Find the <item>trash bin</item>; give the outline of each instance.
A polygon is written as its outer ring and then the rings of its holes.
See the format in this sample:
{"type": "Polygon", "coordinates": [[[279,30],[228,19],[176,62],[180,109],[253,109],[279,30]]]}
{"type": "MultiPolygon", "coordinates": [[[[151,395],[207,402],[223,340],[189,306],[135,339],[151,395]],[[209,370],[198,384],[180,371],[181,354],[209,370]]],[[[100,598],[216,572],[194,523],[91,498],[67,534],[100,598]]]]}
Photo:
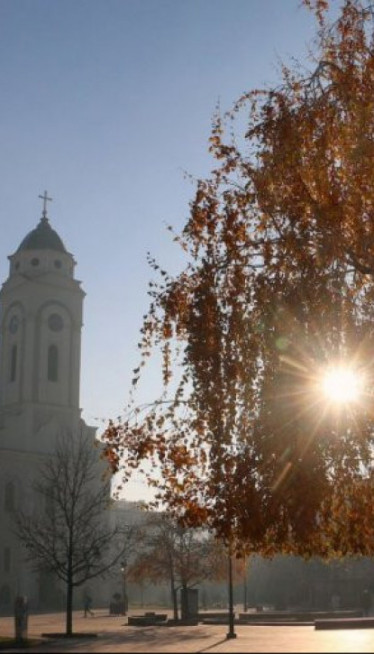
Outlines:
{"type": "Polygon", "coordinates": [[[27,640],[28,626],[28,604],[26,596],[17,596],[15,600],[14,610],[15,620],[15,637],[17,641],[27,640]]]}

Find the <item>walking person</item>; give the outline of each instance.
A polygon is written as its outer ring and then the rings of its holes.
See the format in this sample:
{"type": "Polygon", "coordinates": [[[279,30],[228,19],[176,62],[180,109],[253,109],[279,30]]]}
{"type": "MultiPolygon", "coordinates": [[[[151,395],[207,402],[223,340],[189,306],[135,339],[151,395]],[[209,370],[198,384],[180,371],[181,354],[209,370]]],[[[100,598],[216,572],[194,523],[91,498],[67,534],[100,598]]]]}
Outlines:
{"type": "Polygon", "coordinates": [[[92,616],[94,616],[94,613],[91,608],[92,604],[92,599],[90,595],[88,594],[86,594],[84,598],[84,617],[86,618],[88,614],[92,616]]]}

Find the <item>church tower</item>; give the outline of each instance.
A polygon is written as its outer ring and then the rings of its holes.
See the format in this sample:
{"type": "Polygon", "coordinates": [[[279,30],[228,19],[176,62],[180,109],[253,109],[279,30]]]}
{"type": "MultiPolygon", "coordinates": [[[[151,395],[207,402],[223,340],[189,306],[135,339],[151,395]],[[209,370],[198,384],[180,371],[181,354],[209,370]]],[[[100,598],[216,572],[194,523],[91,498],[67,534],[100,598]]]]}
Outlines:
{"type": "Polygon", "coordinates": [[[47,214],[47,192],[42,197],[43,207],[40,222],[24,238],[15,252],[9,256],[10,267],[9,274],[0,291],[0,489],[0,614],[11,612],[15,596],[20,593],[28,596],[34,608],[50,607],[60,591],[52,586],[53,581],[42,572],[36,574],[25,560],[25,553],[15,535],[13,521],[16,510],[21,509],[31,514],[39,508],[40,498],[30,490],[39,473],[41,464],[55,451],[56,440],[66,435],[84,434],[94,441],[96,428],[86,425],[80,416],[79,395],[82,316],[84,293],[74,274],[75,261],[56,232],[51,226],[47,214]]]}
{"type": "Polygon", "coordinates": [[[16,433],[11,433],[12,447],[37,451],[49,449],[43,437],[43,427],[53,419],[59,423],[61,429],[76,430],[80,419],[79,396],[82,308],[84,295],[79,282],[74,277],[75,259],[66,249],[62,240],[49,223],[46,206],[48,199],[46,191],[43,198],[43,211],[39,224],[23,239],[15,253],[9,256],[10,266],[9,275],[0,292],[1,316],[0,393],[0,447],[5,445],[1,433],[9,418],[18,416],[16,433]]]}

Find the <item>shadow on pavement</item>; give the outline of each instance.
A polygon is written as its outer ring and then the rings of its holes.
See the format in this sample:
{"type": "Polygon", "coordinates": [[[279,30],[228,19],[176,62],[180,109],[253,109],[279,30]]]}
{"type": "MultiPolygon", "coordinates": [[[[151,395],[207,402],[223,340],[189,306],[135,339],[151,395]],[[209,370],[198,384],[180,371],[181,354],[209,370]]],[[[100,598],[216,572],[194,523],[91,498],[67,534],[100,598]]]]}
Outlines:
{"type": "Polygon", "coordinates": [[[100,643],[107,639],[112,643],[119,643],[134,644],[150,642],[154,643],[157,639],[158,646],[168,645],[170,646],[173,642],[178,643],[182,641],[205,640],[211,639],[211,635],[201,628],[186,629],[182,631],[180,627],[175,628],[171,627],[166,628],[164,627],[155,628],[151,627],[133,629],[127,632],[125,627],[124,631],[120,633],[116,632],[109,635],[109,633],[99,633],[100,643]]]}
{"type": "Polygon", "coordinates": [[[198,653],[198,654],[209,651],[211,649],[217,646],[226,642],[227,642],[227,638],[224,638],[212,644],[205,648],[199,650],[198,653]]]}

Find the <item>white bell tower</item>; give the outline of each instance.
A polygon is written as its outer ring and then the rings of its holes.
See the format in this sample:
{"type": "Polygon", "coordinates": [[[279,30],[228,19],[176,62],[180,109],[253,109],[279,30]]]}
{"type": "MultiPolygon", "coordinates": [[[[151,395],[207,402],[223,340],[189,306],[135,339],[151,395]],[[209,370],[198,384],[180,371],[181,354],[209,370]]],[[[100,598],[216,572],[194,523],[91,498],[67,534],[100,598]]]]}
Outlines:
{"type": "Polygon", "coordinates": [[[74,276],[75,261],[54,229],[50,225],[47,214],[47,203],[50,199],[45,192],[41,198],[43,202],[42,216],[36,227],[25,236],[15,253],[9,256],[10,266],[9,274],[0,291],[0,523],[0,602],[0,612],[12,610],[15,594],[26,594],[35,607],[49,605],[53,592],[58,597],[59,590],[45,572],[38,574],[30,567],[25,558],[25,552],[14,533],[14,513],[20,508],[30,514],[40,509],[41,499],[33,490],[33,484],[40,474],[40,467],[55,450],[56,440],[68,434],[75,435],[83,434],[95,440],[95,428],[84,424],[79,406],[79,394],[83,290],[74,276]]]}
{"type": "Polygon", "coordinates": [[[12,439],[12,448],[45,451],[45,438],[37,435],[53,419],[62,430],[77,431],[80,422],[79,393],[83,291],[74,276],[75,259],[66,249],[60,237],[51,227],[47,215],[47,203],[50,199],[46,191],[42,197],[43,211],[39,224],[23,239],[16,252],[9,257],[10,267],[9,275],[0,292],[1,316],[0,397],[0,447],[2,432],[12,439]],[[3,431],[9,419],[14,427],[3,431]]]}

